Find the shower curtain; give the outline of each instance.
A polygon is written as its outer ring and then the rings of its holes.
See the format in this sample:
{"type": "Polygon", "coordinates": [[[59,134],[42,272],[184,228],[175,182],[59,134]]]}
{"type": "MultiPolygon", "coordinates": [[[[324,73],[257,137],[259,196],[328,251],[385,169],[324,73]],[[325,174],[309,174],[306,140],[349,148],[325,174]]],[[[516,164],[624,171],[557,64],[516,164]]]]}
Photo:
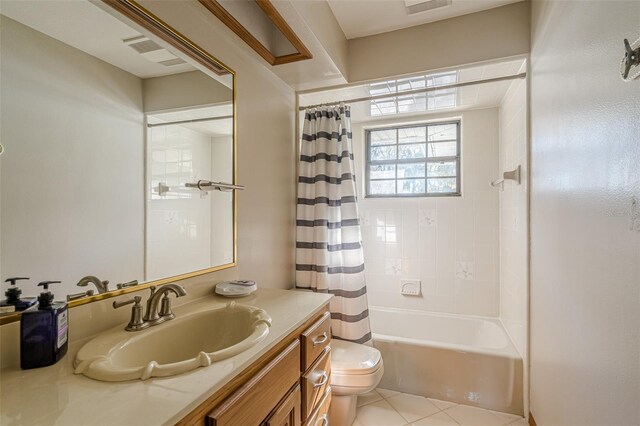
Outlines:
{"type": "Polygon", "coordinates": [[[330,302],[333,338],[365,344],[371,340],[366,293],[363,250],[356,194],[351,132],[350,106],[339,106],[306,110],[301,146],[298,182],[296,252],[296,287],[335,295],[330,302]]]}

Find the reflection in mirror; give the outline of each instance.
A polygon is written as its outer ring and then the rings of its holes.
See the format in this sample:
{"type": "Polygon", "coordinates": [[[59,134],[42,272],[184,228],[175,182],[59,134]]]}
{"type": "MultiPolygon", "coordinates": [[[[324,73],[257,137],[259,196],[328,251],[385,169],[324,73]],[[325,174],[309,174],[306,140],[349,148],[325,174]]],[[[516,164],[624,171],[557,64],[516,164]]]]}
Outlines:
{"type": "Polygon", "coordinates": [[[201,179],[234,183],[234,118],[233,73],[225,71],[220,75],[205,68],[197,69],[195,62],[139,28],[129,27],[104,9],[105,5],[82,0],[69,2],[41,2],[3,1],[0,18],[1,36],[1,139],[5,149],[0,158],[0,227],[2,294],[9,288],[5,280],[12,277],[30,277],[29,281],[18,281],[23,296],[36,296],[38,281],[62,280],[53,291],[58,300],[70,295],[79,300],[111,290],[138,288],[146,282],[234,264],[234,193],[206,192],[183,185],[201,179]],[[163,185],[170,190],[158,191],[163,185]]]}
{"type": "Polygon", "coordinates": [[[202,191],[197,188],[185,187],[185,183],[196,183],[200,180],[220,182],[233,182],[233,108],[230,102],[213,106],[148,115],[147,150],[147,247],[146,258],[148,279],[155,279],[207,268],[211,265],[233,262],[233,218],[232,214],[233,192],[202,191]]]}

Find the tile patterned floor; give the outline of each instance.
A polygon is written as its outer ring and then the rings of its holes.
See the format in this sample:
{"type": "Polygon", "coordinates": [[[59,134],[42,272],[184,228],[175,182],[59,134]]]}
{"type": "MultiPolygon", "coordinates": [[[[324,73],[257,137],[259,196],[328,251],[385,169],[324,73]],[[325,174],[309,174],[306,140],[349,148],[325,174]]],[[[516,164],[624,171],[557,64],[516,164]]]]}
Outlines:
{"type": "Polygon", "coordinates": [[[525,419],[519,416],[487,410],[419,396],[378,388],[358,398],[356,419],[353,426],[487,426],[527,426],[525,419]]]}

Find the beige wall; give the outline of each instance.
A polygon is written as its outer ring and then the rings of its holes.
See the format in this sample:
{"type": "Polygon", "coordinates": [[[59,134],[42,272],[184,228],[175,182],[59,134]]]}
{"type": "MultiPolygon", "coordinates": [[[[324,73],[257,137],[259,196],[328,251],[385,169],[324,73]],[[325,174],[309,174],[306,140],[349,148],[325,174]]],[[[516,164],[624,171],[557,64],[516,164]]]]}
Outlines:
{"type": "Polygon", "coordinates": [[[2,280],[12,276],[31,276],[30,281],[21,285],[24,295],[35,296],[41,291],[35,286],[39,281],[59,280],[63,283],[51,287],[58,297],[81,291],[75,284],[79,278],[89,274],[109,278],[113,284],[144,277],[144,174],[141,166],[144,162],[144,134],[142,106],[142,82],[139,78],[8,18],[2,16],[1,104],[2,116],[1,138],[6,150],[2,157],[2,204],[0,213],[4,225],[0,232],[3,251],[1,260],[2,280]]]}
{"type": "Polygon", "coordinates": [[[640,200],[640,153],[638,139],[640,132],[640,79],[630,83],[622,83],[619,73],[623,38],[636,39],[639,35],[640,1],[534,1],[532,10],[531,97],[532,150],[531,203],[531,411],[539,425],[640,425],[640,240],[638,212],[633,212],[632,199],[640,200]]]}
{"type": "Polygon", "coordinates": [[[232,102],[233,90],[199,71],[193,71],[172,75],[150,78],[143,80],[144,112],[150,112],[214,104],[224,102],[232,102]]]}
{"type": "Polygon", "coordinates": [[[349,82],[355,82],[401,75],[501,58],[529,53],[529,43],[530,7],[529,2],[520,2],[480,12],[381,34],[349,40],[349,82]]]}
{"type": "Polygon", "coordinates": [[[349,52],[348,49],[348,42],[331,9],[326,1],[293,1],[291,4],[310,27],[311,30],[344,78],[348,80],[348,68],[347,70],[349,52]]]}
{"type": "Polygon", "coordinates": [[[355,82],[401,75],[524,54],[529,53],[530,39],[530,2],[520,2],[501,7],[445,20],[371,36],[349,40],[349,82],[355,82]]]}

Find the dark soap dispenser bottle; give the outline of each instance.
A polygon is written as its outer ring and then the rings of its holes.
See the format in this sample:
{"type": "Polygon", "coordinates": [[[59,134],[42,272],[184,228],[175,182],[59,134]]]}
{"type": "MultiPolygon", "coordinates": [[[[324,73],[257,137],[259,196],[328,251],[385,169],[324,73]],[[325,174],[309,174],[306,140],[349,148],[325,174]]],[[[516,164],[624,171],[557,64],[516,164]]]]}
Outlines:
{"type": "Polygon", "coordinates": [[[0,302],[0,312],[21,312],[33,306],[37,303],[37,299],[35,297],[19,298],[22,293],[21,289],[16,286],[16,281],[21,280],[27,280],[30,278],[21,277],[7,278],[4,282],[9,282],[10,286],[5,293],[6,299],[0,302]]]}
{"type": "Polygon", "coordinates": [[[68,311],[66,302],[53,302],[54,296],[48,289],[48,285],[61,281],[45,281],[38,284],[44,288],[38,299],[38,308],[30,309],[23,311],[21,317],[21,369],[29,369],[43,367],[55,364],[66,354],[68,345],[68,311]]]}

